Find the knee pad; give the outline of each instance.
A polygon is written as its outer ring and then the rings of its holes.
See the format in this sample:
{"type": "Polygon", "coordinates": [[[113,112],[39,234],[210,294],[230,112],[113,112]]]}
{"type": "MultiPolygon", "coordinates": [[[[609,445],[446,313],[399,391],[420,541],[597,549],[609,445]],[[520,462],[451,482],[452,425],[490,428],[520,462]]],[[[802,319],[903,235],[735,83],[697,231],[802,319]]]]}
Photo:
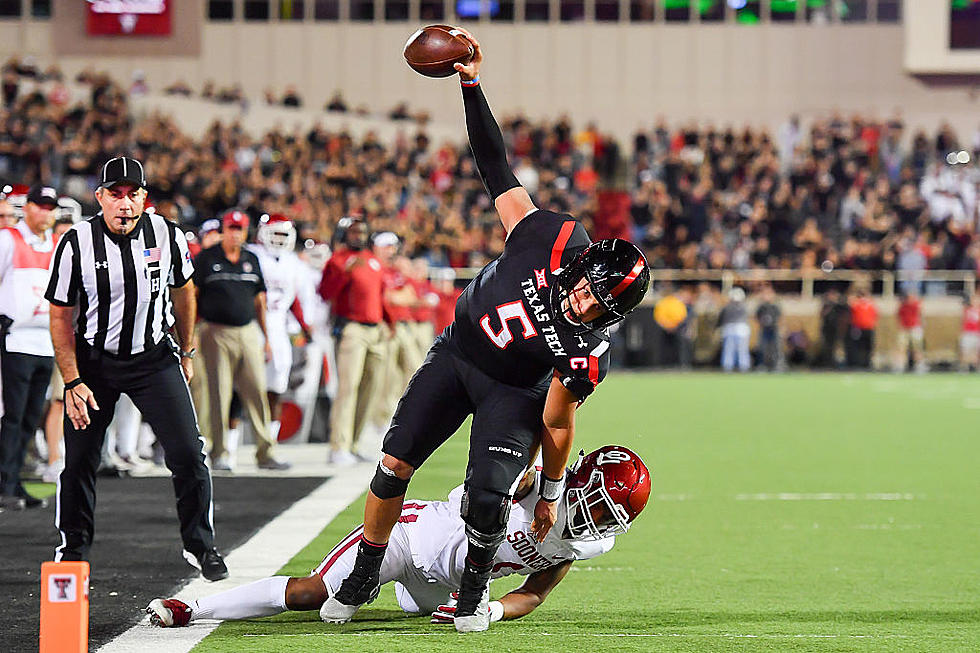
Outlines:
{"type": "Polygon", "coordinates": [[[506,534],[506,525],[509,517],[511,506],[510,497],[496,492],[479,488],[466,487],[461,502],[461,516],[466,526],[467,539],[473,545],[485,549],[496,551],[506,534]]]}
{"type": "Polygon", "coordinates": [[[403,496],[406,492],[409,484],[409,480],[404,480],[400,478],[390,469],[383,465],[383,463],[379,463],[370,485],[371,491],[380,499],[384,500],[403,496]]]}

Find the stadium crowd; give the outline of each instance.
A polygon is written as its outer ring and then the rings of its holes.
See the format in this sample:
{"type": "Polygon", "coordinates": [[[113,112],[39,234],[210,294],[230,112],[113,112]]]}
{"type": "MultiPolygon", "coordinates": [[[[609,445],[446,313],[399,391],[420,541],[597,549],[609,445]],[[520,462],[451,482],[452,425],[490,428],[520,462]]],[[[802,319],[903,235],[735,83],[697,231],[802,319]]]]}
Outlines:
{"type": "MultiPolygon", "coordinates": [[[[623,188],[629,193],[629,235],[643,244],[652,266],[688,269],[816,268],[825,263],[844,269],[975,269],[980,259],[977,231],[980,133],[964,143],[944,124],[932,137],[920,131],[909,137],[900,117],[882,121],[836,115],[804,127],[793,117],[774,135],[760,128],[721,128],[692,124],[673,130],[660,120],[652,130],[637,133],[627,157],[614,139],[592,123],[577,131],[567,118],[535,122],[517,115],[501,121],[516,172],[541,206],[580,215],[587,227],[608,221],[598,199],[600,189],[623,188]],[[945,164],[946,155],[963,150],[971,163],[945,164]]],[[[406,254],[426,257],[433,266],[477,267],[499,254],[504,240],[464,143],[433,143],[422,129],[387,146],[370,134],[362,139],[316,127],[305,133],[276,130],[253,137],[237,123],[214,123],[201,140],[187,137],[169,117],[157,114],[135,123],[127,110],[127,96],[148,91],[140,78],[127,89],[101,74],[84,72],[75,81],[91,91],[82,103],[69,103],[57,69],[42,73],[13,59],[3,67],[4,108],[0,118],[0,177],[30,185],[41,178],[86,204],[100,162],[121,150],[147,161],[150,197],[161,213],[194,228],[234,206],[253,215],[280,213],[298,222],[301,237],[327,241],[344,215],[364,215],[377,231],[394,231],[403,241],[406,254]]],[[[347,108],[339,95],[330,101],[335,111],[347,108]]],[[[214,98],[222,93],[209,85],[201,95],[214,98]]]]}
{"type": "MultiPolygon", "coordinates": [[[[919,131],[909,137],[900,117],[881,121],[835,116],[804,127],[793,117],[775,134],[756,128],[733,129],[691,124],[672,130],[661,119],[652,130],[637,132],[629,152],[593,123],[578,131],[567,118],[536,122],[517,115],[500,121],[515,173],[540,207],[578,215],[589,231],[617,221],[602,208],[601,191],[616,188],[628,209],[620,233],[643,246],[652,267],[688,269],[833,268],[868,270],[979,269],[980,251],[977,223],[980,216],[980,132],[965,144],[945,125],[933,137],[919,131]]],[[[451,320],[456,294],[451,269],[481,266],[501,253],[505,236],[465,144],[432,142],[422,127],[388,145],[370,134],[361,139],[316,127],[306,132],[247,133],[240,124],[215,122],[201,139],[189,138],[167,115],[155,114],[138,121],[129,112],[128,97],[150,92],[141,76],[126,89],[106,75],[85,71],[68,86],[56,68],[41,72],[33,62],[12,60],[3,65],[0,117],[0,181],[25,187],[44,182],[81,203],[83,216],[95,212],[92,195],[102,163],[123,152],[145,162],[150,202],[157,212],[180,223],[196,253],[233,209],[251,217],[253,241],[260,215],[280,216],[296,225],[298,250],[316,278],[324,267],[328,248],[341,249],[352,215],[388,244],[397,243],[398,256],[387,254],[385,291],[400,296],[393,318],[386,307],[390,335],[402,321],[432,326],[421,330],[429,339],[451,320]]],[[[780,342],[778,303],[767,288],[761,302],[772,307],[752,314],[738,305],[745,297],[723,297],[707,285],[695,297],[690,288],[678,291],[688,315],[725,313],[717,326],[729,348],[720,354],[725,369],[744,369],[748,323],[753,317],[770,341],[780,342]]],[[[841,298],[826,298],[822,336],[833,348],[851,324],[867,338],[878,316],[841,298]]],[[[780,369],[798,346],[761,352],[766,369],[780,369]]],[[[868,366],[868,343],[845,349],[847,366],[868,366]]],[[[682,363],[692,320],[686,319],[666,330],[666,336],[680,334],[682,363]]],[[[220,101],[243,102],[240,91],[209,88],[202,95],[220,101]]],[[[111,456],[136,459],[136,439],[130,434],[111,456]]],[[[980,332],[976,298],[967,308],[971,333],[980,332]]],[[[315,327],[326,328],[323,308],[307,310],[315,327]]],[[[390,405],[365,418],[380,429],[390,405]]],[[[360,452],[351,449],[332,459],[352,463],[360,452]]],[[[426,346],[420,339],[410,357],[415,364],[426,346]]],[[[339,93],[327,110],[347,110],[339,93]]],[[[816,362],[833,366],[834,354],[820,353],[816,362]]],[[[966,366],[977,366],[974,336],[966,366]]],[[[304,324],[293,322],[293,335],[308,335],[304,324]]],[[[167,92],[190,95],[187,85],[176,85],[167,92]]],[[[396,399],[401,389],[385,388],[381,395],[396,399]]],[[[287,105],[299,106],[303,100],[294,93],[287,105]]],[[[386,347],[388,359],[399,356],[397,348],[386,347]]],[[[323,293],[324,307],[338,298],[323,293]]],[[[906,329],[922,327],[910,316],[906,329]]]]}

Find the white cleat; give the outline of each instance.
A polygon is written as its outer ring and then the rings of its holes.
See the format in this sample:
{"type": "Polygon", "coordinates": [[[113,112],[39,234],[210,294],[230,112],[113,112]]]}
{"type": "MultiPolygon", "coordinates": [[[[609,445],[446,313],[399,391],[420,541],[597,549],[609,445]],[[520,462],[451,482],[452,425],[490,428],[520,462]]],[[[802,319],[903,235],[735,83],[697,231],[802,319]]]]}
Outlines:
{"type": "Polygon", "coordinates": [[[454,625],[458,633],[477,632],[482,632],[488,630],[490,623],[489,600],[489,587],[486,587],[474,615],[461,616],[457,614],[454,618],[454,625]]]}
{"type": "Polygon", "coordinates": [[[324,602],[319,611],[320,617],[323,622],[340,624],[347,623],[359,609],[360,605],[348,605],[340,602],[331,596],[324,602]]]}
{"type": "Polygon", "coordinates": [[[467,616],[456,616],[453,622],[458,633],[477,632],[482,632],[488,630],[490,623],[490,618],[489,609],[478,611],[478,614],[467,616]]]}

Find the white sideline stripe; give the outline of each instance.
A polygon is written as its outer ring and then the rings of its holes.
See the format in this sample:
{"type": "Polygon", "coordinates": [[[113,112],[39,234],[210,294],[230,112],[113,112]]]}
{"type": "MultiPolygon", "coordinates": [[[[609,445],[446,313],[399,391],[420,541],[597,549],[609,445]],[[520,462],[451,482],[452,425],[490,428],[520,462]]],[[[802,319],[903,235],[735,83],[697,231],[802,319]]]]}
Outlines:
{"type": "MultiPolygon", "coordinates": [[[[369,485],[372,464],[363,463],[336,471],[332,477],[307,496],[297,502],[261,529],[250,539],[227,555],[226,560],[230,573],[226,580],[212,584],[199,576],[173,596],[186,601],[210,595],[270,576],[276,572],[304,547],[338,514],[351,504],[369,485]]],[[[144,616],[141,622],[97,650],[102,653],[187,653],[222,622],[211,620],[196,622],[185,628],[158,628],[150,625],[148,616],[144,616]]],[[[134,605],[133,610],[142,610],[146,606],[134,605]]]]}
{"type": "MultiPolygon", "coordinates": [[[[540,632],[536,633],[522,632],[519,637],[564,637],[627,638],[701,638],[724,639],[906,639],[912,636],[899,634],[785,634],[713,633],[596,633],[592,632],[560,633],[540,632]]],[[[451,637],[454,641],[458,641],[458,635],[454,630],[446,628],[444,632],[384,632],[312,633],[245,633],[241,637],[258,638],[270,637],[281,638],[296,638],[371,637],[451,637]]]]}

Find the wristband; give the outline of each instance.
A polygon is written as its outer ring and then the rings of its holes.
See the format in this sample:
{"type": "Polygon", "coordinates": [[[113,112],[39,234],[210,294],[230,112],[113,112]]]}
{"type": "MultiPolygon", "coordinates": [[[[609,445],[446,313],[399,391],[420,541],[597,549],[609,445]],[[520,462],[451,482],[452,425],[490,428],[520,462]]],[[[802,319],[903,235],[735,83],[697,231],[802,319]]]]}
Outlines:
{"type": "Polygon", "coordinates": [[[561,490],[563,485],[564,475],[556,480],[549,478],[542,472],[541,479],[541,485],[539,491],[539,495],[542,500],[549,502],[555,502],[561,495],[561,490]]]}
{"type": "Polygon", "coordinates": [[[499,601],[492,601],[488,604],[490,615],[490,621],[495,622],[499,621],[503,618],[504,614],[504,608],[503,604],[499,601]]]}
{"type": "Polygon", "coordinates": [[[78,376],[77,378],[65,384],[64,387],[65,391],[70,390],[82,384],[83,380],[78,376]]]}
{"type": "Polygon", "coordinates": [[[478,75],[471,80],[464,80],[460,77],[460,82],[462,86],[467,87],[473,87],[479,85],[480,81],[480,76],[478,75]]]}
{"type": "Polygon", "coordinates": [[[183,358],[194,359],[196,352],[196,348],[193,348],[187,351],[180,351],[180,357],[183,358]]]}

